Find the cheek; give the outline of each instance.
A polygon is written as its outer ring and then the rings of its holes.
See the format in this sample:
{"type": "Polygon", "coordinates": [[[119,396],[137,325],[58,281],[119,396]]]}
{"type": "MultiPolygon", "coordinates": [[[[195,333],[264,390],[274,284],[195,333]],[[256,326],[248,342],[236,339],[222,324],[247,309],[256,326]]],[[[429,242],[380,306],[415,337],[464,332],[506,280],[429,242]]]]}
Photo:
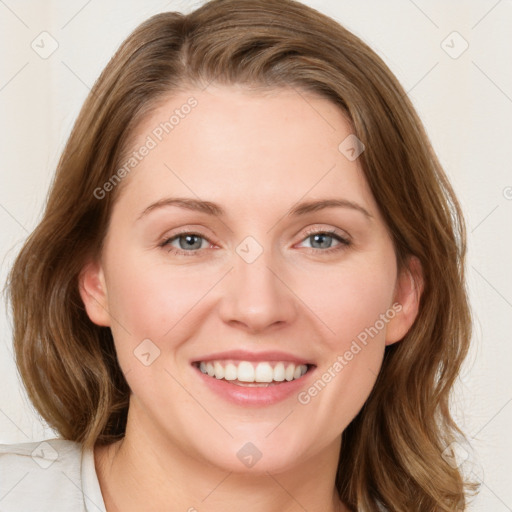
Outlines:
{"type": "Polygon", "coordinates": [[[203,273],[199,279],[197,274],[184,267],[171,269],[164,264],[151,262],[145,265],[143,258],[133,258],[132,261],[126,259],[110,271],[111,282],[108,283],[110,312],[131,334],[134,338],[149,337],[161,338],[179,322],[184,318],[212,285],[207,277],[203,273]]]}
{"type": "Polygon", "coordinates": [[[175,382],[162,370],[175,367],[178,347],[193,334],[194,324],[191,320],[195,307],[219,278],[202,274],[200,276],[185,267],[173,268],[161,263],[147,262],[142,254],[133,254],[132,258],[128,255],[109,269],[108,296],[109,310],[113,319],[111,328],[115,343],[118,360],[132,390],[136,390],[136,395],[145,396],[145,402],[151,403],[157,398],[151,391],[158,380],[163,378],[178,403],[181,395],[178,387],[174,388],[175,382]]]}
{"type": "Polygon", "coordinates": [[[395,268],[385,261],[394,261],[392,252],[389,259],[378,256],[373,259],[369,258],[362,264],[340,266],[339,272],[329,272],[329,279],[325,276],[323,294],[318,293],[318,280],[316,288],[312,283],[304,292],[311,298],[317,297],[311,308],[329,329],[329,334],[323,338],[323,355],[318,370],[317,380],[299,396],[299,403],[334,411],[333,432],[341,427],[345,428],[364,404],[373,387],[381,365],[385,347],[386,324],[394,315],[389,314],[392,303],[395,281],[395,268]]]}
{"type": "MultiPolygon", "coordinates": [[[[316,304],[319,315],[334,333],[324,339],[325,355],[319,368],[317,380],[299,396],[299,403],[316,407],[321,411],[330,411],[333,422],[331,427],[333,434],[344,429],[357,414],[370,394],[380,369],[385,347],[385,336],[387,323],[395,315],[391,309],[395,280],[394,266],[386,263],[386,259],[376,257],[373,261],[367,260],[366,264],[342,268],[339,273],[331,273],[331,278],[325,288],[325,300],[316,304]]],[[[388,261],[394,262],[393,255],[388,261]]]]}
{"type": "Polygon", "coordinates": [[[377,324],[380,337],[384,338],[385,328],[379,320],[381,314],[385,314],[391,306],[395,283],[394,268],[377,259],[376,261],[366,261],[364,265],[341,265],[338,271],[331,270],[323,277],[319,275],[317,280],[304,283],[302,290],[308,304],[328,330],[328,334],[325,338],[333,350],[343,350],[359,335],[377,324]]]}

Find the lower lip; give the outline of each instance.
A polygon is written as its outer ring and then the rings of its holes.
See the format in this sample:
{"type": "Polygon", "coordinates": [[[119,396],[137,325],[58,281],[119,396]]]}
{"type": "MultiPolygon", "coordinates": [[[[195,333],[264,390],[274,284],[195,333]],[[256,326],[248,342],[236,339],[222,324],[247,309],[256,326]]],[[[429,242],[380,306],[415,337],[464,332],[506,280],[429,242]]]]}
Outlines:
{"type": "Polygon", "coordinates": [[[209,376],[201,372],[199,368],[193,367],[204,383],[215,393],[227,400],[238,405],[253,406],[265,406],[274,404],[284,400],[292,396],[297,396],[300,391],[305,388],[306,382],[314,371],[314,367],[311,367],[308,372],[298,379],[290,381],[285,381],[264,387],[259,387],[244,386],[233,384],[223,379],[221,380],[209,376]]]}

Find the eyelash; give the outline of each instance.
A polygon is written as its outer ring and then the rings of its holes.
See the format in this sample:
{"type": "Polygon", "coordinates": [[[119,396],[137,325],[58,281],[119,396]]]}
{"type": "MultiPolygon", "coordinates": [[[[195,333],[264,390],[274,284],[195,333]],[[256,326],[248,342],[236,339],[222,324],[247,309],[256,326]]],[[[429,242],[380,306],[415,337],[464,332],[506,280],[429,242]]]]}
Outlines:
{"type": "MultiPolygon", "coordinates": [[[[329,253],[329,254],[340,251],[351,245],[351,241],[335,233],[335,230],[321,230],[311,229],[305,233],[305,235],[302,241],[316,234],[327,235],[337,240],[340,244],[332,248],[324,249],[308,248],[316,253],[318,251],[322,253],[329,253]]],[[[195,249],[190,251],[186,251],[170,246],[170,243],[184,235],[192,235],[203,239],[209,241],[208,238],[199,233],[187,231],[183,231],[174,235],[170,238],[166,238],[159,246],[163,248],[169,247],[168,252],[175,255],[192,256],[197,256],[202,249],[195,249]]]]}

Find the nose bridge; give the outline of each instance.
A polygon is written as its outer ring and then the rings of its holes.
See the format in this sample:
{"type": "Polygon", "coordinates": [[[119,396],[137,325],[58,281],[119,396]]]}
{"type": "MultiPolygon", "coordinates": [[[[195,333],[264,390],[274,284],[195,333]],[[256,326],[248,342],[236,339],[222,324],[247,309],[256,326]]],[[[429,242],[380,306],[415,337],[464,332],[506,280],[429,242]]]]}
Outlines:
{"type": "Polygon", "coordinates": [[[280,276],[280,265],[270,248],[264,248],[255,238],[248,236],[236,247],[233,263],[234,267],[229,278],[229,284],[223,304],[222,313],[225,321],[242,323],[251,330],[258,331],[277,323],[290,322],[296,313],[296,306],[293,295],[285,284],[285,276],[280,276]]]}

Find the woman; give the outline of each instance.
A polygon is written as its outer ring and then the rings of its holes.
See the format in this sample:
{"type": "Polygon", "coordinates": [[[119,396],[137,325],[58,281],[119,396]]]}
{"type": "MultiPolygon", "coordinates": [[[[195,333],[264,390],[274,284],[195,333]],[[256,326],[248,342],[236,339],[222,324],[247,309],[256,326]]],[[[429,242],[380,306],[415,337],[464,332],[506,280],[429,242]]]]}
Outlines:
{"type": "Polygon", "coordinates": [[[14,341],[18,367],[34,406],[63,439],[1,448],[0,468],[12,510],[220,510],[227,506],[248,511],[464,511],[468,484],[449,454],[452,443],[462,435],[448,412],[449,393],[468,348],[471,326],[464,280],[465,230],[459,205],[407,95],[382,60],[359,39],[331,19],[297,2],[268,0],[213,0],[190,14],[166,13],[152,17],[133,32],[106,67],[84,104],[58,166],[43,220],[27,241],[12,270],[9,282],[15,328],[14,341]]]}

